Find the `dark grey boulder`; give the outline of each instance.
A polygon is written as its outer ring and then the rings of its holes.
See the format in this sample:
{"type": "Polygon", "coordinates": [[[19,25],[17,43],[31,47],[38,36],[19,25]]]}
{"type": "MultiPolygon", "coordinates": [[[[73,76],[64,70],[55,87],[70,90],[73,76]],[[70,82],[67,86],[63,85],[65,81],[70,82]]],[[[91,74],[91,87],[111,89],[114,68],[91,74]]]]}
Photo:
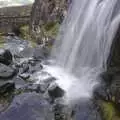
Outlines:
{"type": "Polygon", "coordinates": [[[47,101],[43,99],[41,95],[34,93],[25,93],[23,94],[15,97],[15,98],[8,109],[4,112],[0,114],[0,120],[53,120],[54,116],[53,112],[52,111],[51,106],[47,101]]]}
{"type": "Polygon", "coordinates": [[[0,79],[9,79],[13,77],[16,73],[16,70],[12,68],[1,63],[0,64],[0,79]]]}
{"type": "Polygon", "coordinates": [[[0,62],[6,65],[8,65],[12,63],[12,55],[10,51],[9,50],[1,49],[0,50],[0,62]]]}
{"type": "Polygon", "coordinates": [[[2,97],[5,93],[9,93],[12,92],[15,88],[15,83],[12,81],[7,81],[9,82],[0,83],[0,95],[2,95],[2,97]]]}
{"type": "Polygon", "coordinates": [[[65,91],[56,84],[51,84],[49,88],[48,89],[48,93],[53,100],[56,98],[63,97],[65,93],[65,91]]]}

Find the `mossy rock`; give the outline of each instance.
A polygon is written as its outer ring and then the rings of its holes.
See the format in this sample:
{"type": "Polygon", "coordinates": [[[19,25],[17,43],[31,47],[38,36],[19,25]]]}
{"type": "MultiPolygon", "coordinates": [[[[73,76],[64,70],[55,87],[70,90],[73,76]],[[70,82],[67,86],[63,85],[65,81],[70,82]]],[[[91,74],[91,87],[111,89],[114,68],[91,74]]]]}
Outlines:
{"type": "Polygon", "coordinates": [[[57,22],[50,22],[42,26],[42,30],[44,31],[45,36],[51,37],[54,38],[57,36],[59,29],[60,25],[59,22],[55,21],[57,22]]]}
{"type": "Polygon", "coordinates": [[[4,46],[4,45],[5,42],[3,37],[0,32],[0,48],[3,48],[4,46]]]}
{"type": "Polygon", "coordinates": [[[102,101],[101,103],[101,107],[103,120],[120,120],[120,111],[118,111],[115,107],[114,103],[110,102],[108,102],[102,101]]]}

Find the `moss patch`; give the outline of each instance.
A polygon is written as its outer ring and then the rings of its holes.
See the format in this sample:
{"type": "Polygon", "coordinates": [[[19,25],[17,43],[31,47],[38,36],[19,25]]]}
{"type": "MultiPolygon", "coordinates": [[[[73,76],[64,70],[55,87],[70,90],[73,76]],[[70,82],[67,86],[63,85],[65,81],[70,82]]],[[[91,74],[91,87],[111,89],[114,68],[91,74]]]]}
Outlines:
{"type": "Polygon", "coordinates": [[[102,116],[104,120],[120,120],[120,112],[117,111],[113,103],[109,102],[102,102],[101,104],[102,112],[102,116]]]}
{"type": "Polygon", "coordinates": [[[50,22],[42,26],[42,30],[44,31],[45,36],[52,37],[53,38],[57,36],[59,30],[60,24],[57,22],[50,22]]]}
{"type": "Polygon", "coordinates": [[[21,35],[22,38],[27,40],[28,39],[30,38],[29,31],[29,26],[27,25],[23,25],[25,26],[20,27],[21,35]]]}
{"type": "Polygon", "coordinates": [[[5,41],[4,42],[4,38],[1,34],[3,33],[0,33],[0,48],[3,48],[5,41]]]}
{"type": "Polygon", "coordinates": [[[20,27],[21,34],[21,38],[22,38],[29,41],[34,48],[36,45],[35,40],[32,39],[30,35],[29,29],[29,25],[25,25],[20,27]]]}

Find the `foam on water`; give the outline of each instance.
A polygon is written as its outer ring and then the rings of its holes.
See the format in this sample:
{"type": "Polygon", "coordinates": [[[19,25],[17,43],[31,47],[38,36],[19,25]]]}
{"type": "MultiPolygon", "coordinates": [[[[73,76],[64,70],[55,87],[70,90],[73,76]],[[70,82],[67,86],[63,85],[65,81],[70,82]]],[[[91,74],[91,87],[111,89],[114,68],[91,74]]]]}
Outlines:
{"type": "Polygon", "coordinates": [[[85,74],[83,75],[79,78],[75,77],[74,75],[67,72],[62,68],[61,68],[57,66],[52,66],[52,65],[50,66],[45,66],[44,72],[45,71],[46,71],[50,74],[57,79],[56,82],[66,93],[65,96],[67,102],[73,102],[79,100],[81,98],[87,99],[92,97],[93,90],[98,84],[99,86],[99,80],[95,80],[99,78],[97,76],[99,72],[95,70],[91,69],[92,70],[88,70],[88,68],[86,68],[82,69],[82,74],[85,74]],[[94,73],[94,77],[93,75],[94,73]]]}
{"type": "Polygon", "coordinates": [[[55,59],[56,63],[56,65],[54,66],[46,67],[46,72],[47,70],[50,74],[58,79],[57,82],[61,88],[62,88],[66,91],[66,95],[68,100],[77,100],[85,97],[89,99],[92,95],[94,88],[99,84],[100,80],[99,76],[102,71],[106,70],[106,66],[112,43],[113,37],[114,37],[119,25],[120,21],[120,0],[72,0],[71,6],[70,7],[68,11],[68,15],[65,19],[62,26],[61,25],[60,31],[52,51],[51,56],[52,59],[55,59]]]}

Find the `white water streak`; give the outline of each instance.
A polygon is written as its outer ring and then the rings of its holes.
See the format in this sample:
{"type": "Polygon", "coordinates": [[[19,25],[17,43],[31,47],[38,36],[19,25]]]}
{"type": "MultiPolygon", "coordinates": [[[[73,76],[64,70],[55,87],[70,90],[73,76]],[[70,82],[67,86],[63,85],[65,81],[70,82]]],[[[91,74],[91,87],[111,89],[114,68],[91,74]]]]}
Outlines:
{"type": "Polygon", "coordinates": [[[58,38],[54,46],[52,53],[52,58],[55,57],[57,67],[48,67],[47,70],[49,72],[54,76],[58,78],[58,84],[66,91],[68,98],[68,99],[73,100],[79,99],[86,96],[86,97],[91,96],[95,86],[99,83],[99,75],[102,71],[106,69],[106,64],[109,54],[113,38],[118,28],[119,22],[120,22],[119,7],[116,9],[117,4],[120,4],[120,0],[73,0],[69,10],[68,15],[63,23],[59,33],[58,38]]]}

